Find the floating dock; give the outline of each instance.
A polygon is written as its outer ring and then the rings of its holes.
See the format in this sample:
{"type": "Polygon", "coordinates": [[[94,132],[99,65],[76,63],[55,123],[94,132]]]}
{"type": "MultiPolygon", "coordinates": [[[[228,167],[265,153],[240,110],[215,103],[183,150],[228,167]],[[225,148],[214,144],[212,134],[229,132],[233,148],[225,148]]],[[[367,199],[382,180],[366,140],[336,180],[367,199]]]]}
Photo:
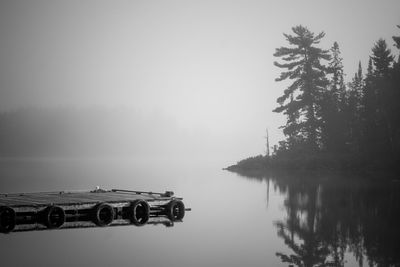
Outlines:
{"type": "Polygon", "coordinates": [[[0,194],[0,232],[5,233],[23,231],[54,229],[79,228],[125,225],[131,225],[142,226],[146,224],[162,224],[168,226],[172,226],[174,222],[181,222],[185,214],[185,206],[181,198],[174,197],[173,192],[158,193],[115,189],[107,190],[97,188],[92,191],[79,191],[67,192],[63,191],[51,192],[0,194]]]}

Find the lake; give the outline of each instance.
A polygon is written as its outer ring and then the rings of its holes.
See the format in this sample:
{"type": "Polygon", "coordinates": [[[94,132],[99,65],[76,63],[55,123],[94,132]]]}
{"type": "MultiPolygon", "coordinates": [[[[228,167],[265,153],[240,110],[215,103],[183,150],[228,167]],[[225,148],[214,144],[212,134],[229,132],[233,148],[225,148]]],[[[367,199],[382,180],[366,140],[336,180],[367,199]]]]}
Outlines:
{"type": "Polygon", "coordinates": [[[92,189],[98,186],[108,189],[117,188],[159,192],[174,191],[192,211],[187,212],[183,222],[175,223],[173,227],[146,225],[142,227],[130,226],[24,232],[0,234],[1,266],[175,266],[400,266],[400,182],[392,180],[368,179],[361,177],[327,174],[266,174],[240,175],[222,170],[222,163],[214,161],[179,163],[172,160],[100,159],[26,159],[22,160],[2,159],[0,163],[0,189],[1,193],[92,189]]]}

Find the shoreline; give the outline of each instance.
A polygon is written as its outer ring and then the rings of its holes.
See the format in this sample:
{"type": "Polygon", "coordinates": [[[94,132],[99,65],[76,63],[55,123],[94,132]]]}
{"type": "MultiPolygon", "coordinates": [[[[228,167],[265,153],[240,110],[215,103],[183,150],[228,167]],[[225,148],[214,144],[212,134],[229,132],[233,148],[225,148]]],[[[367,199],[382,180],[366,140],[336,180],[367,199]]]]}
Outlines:
{"type": "Polygon", "coordinates": [[[348,175],[354,175],[373,176],[382,175],[392,177],[396,177],[400,172],[400,163],[398,159],[384,157],[379,159],[377,158],[370,159],[361,156],[346,154],[337,155],[325,153],[320,153],[312,155],[308,154],[303,154],[296,157],[288,157],[266,156],[260,155],[244,159],[239,161],[235,164],[225,167],[222,169],[244,175],[248,174],[260,176],[264,174],[281,173],[332,173],[348,175]]]}

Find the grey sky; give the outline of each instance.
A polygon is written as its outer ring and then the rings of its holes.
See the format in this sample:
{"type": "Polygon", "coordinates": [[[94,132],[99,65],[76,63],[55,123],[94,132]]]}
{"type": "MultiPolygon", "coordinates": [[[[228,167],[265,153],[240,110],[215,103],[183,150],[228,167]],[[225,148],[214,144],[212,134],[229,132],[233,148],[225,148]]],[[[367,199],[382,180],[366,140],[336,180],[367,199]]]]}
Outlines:
{"type": "MultiPolygon", "coordinates": [[[[201,129],[211,135],[226,136],[237,143],[241,154],[245,156],[263,152],[263,137],[266,126],[270,128],[273,144],[281,137],[278,128],[285,120],[283,116],[270,112],[276,105],[276,99],[282,92],[284,84],[274,82],[280,71],[273,65],[275,48],[286,44],[282,32],[289,33],[292,26],[302,24],[315,32],[326,31],[326,37],[321,45],[328,50],[334,41],[338,42],[341,48],[348,81],[353,74],[360,59],[365,68],[373,43],[380,38],[385,38],[392,48],[391,35],[400,35],[396,25],[400,24],[400,0],[374,1],[329,1],[325,0],[305,1],[75,1],[36,1],[0,0],[0,111],[29,106],[120,106],[131,107],[146,114],[160,114],[174,120],[181,127],[190,131],[201,129]]],[[[397,56],[398,52],[393,46],[392,50],[397,56]]]]}

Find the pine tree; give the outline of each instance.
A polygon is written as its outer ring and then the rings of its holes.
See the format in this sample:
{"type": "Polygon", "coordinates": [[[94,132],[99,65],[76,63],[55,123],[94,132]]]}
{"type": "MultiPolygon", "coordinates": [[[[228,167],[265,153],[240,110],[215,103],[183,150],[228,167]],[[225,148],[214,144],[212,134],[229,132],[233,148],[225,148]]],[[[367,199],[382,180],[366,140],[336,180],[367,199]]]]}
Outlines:
{"type": "Polygon", "coordinates": [[[363,76],[361,62],[359,62],[358,69],[349,85],[349,92],[347,93],[347,97],[348,105],[352,105],[353,107],[354,112],[360,114],[363,109],[363,100],[362,102],[364,91],[364,78],[363,76]]]}
{"type": "MultiPolygon", "coordinates": [[[[341,54],[338,43],[334,42],[333,46],[331,49],[332,58],[329,64],[329,68],[331,73],[332,73],[332,78],[330,84],[330,90],[332,93],[335,99],[334,99],[337,103],[341,103],[344,99],[345,92],[344,77],[343,66],[341,54]]],[[[337,107],[340,109],[340,106],[337,107]]]]}
{"type": "Polygon", "coordinates": [[[345,145],[344,140],[345,129],[346,125],[344,120],[345,102],[345,95],[346,91],[344,83],[343,65],[342,62],[341,54],[338,43],[335,41],[330,51],[332,56],[331,60],[329,63],[329,72],[332,76],[329,83],[328,90],[324,91],[321,105],[323,124],[322,136],[325,147],[328,151],[335,152],[342,151],[345,145]]]}
{"type": "Polygon", "coordinates": [[[349,90],[347,96],[347,105],[346,114],[344,117],[347,123],[347,141],[354,153],[355,152],[361,152],[361,142],[363,133],[362,118],[364,110],[363,99],[364,83],[364,79],[362,71],[361,62],[359,62],[358,70],[355,74],[352,80],[349,84],[349,90]]]}
{"type": "Polygon", "coordinates": [[[307,141],[308,148],[315,150],[319,146],[322,121],[321,120],[321,110],[320,103],[323,91],[326,87],[328,82],[325,76],[327,71],[326,67],[321,64],[321,60],[330,60],[329,51],[323,50],[315,46],[325,36],[324,31],[315,36],[315,35],[305,27],[300,25],[292,28],[294,35],[284,34],[291,47],[281,47],[276,49],[274,56],[282,59],[285,63],[274,62],[275,66],[286,69],[275,81],[282,81],[287,79],[295,81],[284,90],[284,94],[276,100],[280,106],[273,110],[276,112],[284,112],[288,117],[288,122],[284,127],[284,132],[289,140],[298,139],[307,141]]]}
{"type": "Polygon", "coordinates": [[[372,54],[371,58],[374,69],[373,73],[368,78],[369,101],[369,110],[372,121],[369,122],[372,140],[371,139],[373,149],[372,153],[388,154],[393,149],[393,132],[392,117],[394,106],[398,105],[393,100],[393,89],[391,85],[391,68],[394,58],[391,54],[391,50],[387,48],[386,40],[380,38],[376,43],[372,49],[372,54]]]}
{"type": "Polygon", "coordinates": [[[369,59],[366,77],[365,78],[365,84],[363,92],[363,104],[364,108],[362,118],[363,116],[363,133],[365,137],[363,141],[363,145],[362,146],[364,151],[370,153],[376,150],[375,146],[376,146],[376,119],[377,102],[376,99],[376,92],[374,84],[374,72],[375,72],[372,61],[371,56],[369,59]]]}
{"type": "Polygon", "coordinates": [[[379,39],[376,43],[372,49],[373,54],[371,58],[373,62],[375,68],[375,72],[374,73],[376,78],[388,78],[389,74],[389,70],[394,59],[395,58],[391,55],[391,51],[387,47],[386,41],[383,39],[379,39]]]}

